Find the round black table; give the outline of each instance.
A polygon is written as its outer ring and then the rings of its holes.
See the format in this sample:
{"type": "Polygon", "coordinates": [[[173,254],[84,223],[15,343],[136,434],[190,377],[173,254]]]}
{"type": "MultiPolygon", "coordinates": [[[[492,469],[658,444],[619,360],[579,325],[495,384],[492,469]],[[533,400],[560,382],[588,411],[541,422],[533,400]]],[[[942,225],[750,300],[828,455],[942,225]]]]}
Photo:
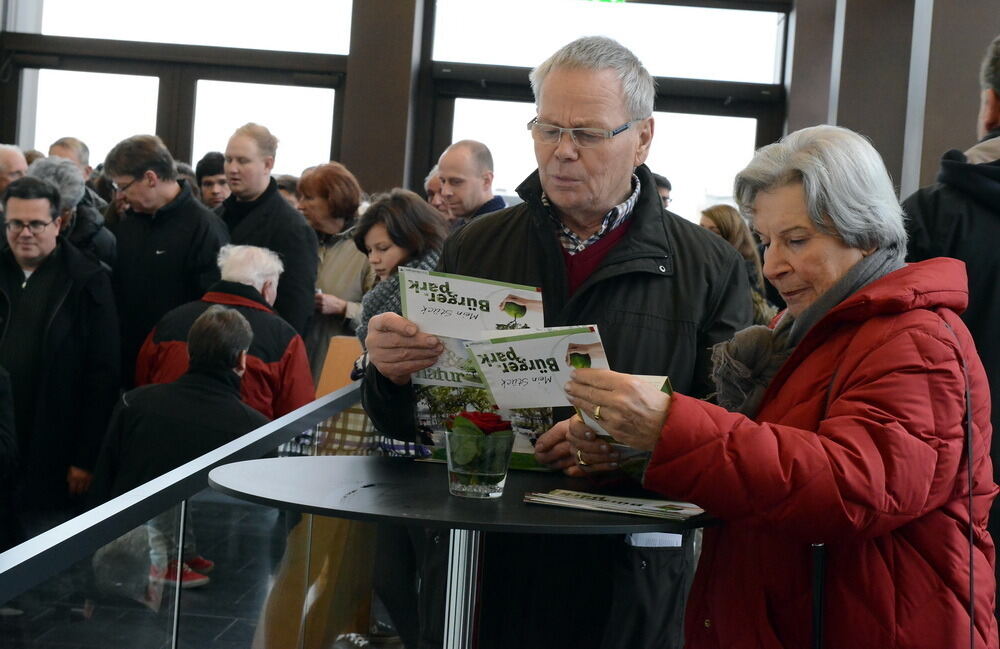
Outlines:
{"type": "Polygon", "coordinates": [[[217,467],[209,473],[209,484],[219,491],[249,501],[278,508],[349,519],[451,529],[444,646],[450,649],[472,646],[480,570],[480,532],[555,534],[622,534],[644,532],[675,532],[699,526],[697,521],[676,522],[625,515],[523,503],[526,491],[548,491],[559,488],[606,493],[623,493],[619,490],[603,490],[587,479],[571,479],[557,472],[510,471],[502,498],[489,500],[454,497],[448,491],[447,469],[443,463],[419,462],[408,458],[321,456],[251,460],[217,467]]]}

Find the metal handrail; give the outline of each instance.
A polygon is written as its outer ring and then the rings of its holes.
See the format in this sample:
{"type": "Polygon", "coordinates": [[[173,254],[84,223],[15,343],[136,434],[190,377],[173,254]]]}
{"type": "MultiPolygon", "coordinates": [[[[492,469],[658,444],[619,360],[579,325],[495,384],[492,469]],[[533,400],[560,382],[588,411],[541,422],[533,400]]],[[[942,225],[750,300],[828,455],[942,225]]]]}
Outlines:
{"type": "Polygon", "coordinates": [[[217,466],[238,461],[258,458],[306,430],[354,405],[360,398],[360,384],[356,382],[316,400],[181,466],[0,554],[0,604],[32,588],[141,524],[206,488],[208,473],[217,466]]]}

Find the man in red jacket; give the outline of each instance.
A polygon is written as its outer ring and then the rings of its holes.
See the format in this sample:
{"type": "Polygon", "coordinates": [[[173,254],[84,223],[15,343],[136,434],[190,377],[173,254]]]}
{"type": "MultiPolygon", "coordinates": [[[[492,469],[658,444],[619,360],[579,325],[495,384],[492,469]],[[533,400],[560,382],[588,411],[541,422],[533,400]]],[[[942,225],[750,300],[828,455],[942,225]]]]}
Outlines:
{"type": "Polygon", "coordinates": [[[173,382],[188,370],[187,334],[193,322],[213,304],[220,304],[237,309],[249,322],[254,334],[247,361],[247,369],[241,385],[242,400],[272,420],[307,404],[314,399],[315,392],[303,341],[300,335],[272,309],[283,264],[274,252],[260,247],[227,245],[219,252],[219,265],[222,279],[211,287],[201,299],[176,308],[165,315],[147,337],[140,351],[136,367],[136,385],[173,382]]]}

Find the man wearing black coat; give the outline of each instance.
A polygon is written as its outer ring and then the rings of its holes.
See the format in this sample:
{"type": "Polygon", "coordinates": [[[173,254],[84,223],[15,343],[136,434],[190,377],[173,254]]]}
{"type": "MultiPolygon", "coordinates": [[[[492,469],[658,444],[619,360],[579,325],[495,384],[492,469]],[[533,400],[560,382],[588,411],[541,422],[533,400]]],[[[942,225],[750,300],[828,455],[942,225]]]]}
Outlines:
{"type": "Polygon", "coordinates": [[[10,374],[14,401],[13,411],[22,463],[22,476],[16,497],[28,534],[36,534],[71,516],[89,486],[104,431],[120,385],[118,321],[109,276],[100,263],[57,235],[61,221],[58,189],[47,181],[29,176],[11,183],[3,197],[7,246],[0,253],[0,362],[10,374]]]}
{"type": "Polygon", "coordinates": [[[265,126],[249,123],[236,130],[226,147],[224,167],[231,194],[223,203],[219,212],[228,227],[232,243],[267,248],[278,254],[285,267],[273,308],[304,337],[313,309],[319,255],[316,235],[300,213],[288,204],[278,191],[276,181],[271,178],[278,141],[265,126]]]}
{"type": "Polygon", "coordinates": [[[13,404],[9,374],[0,366],[0,553],[21,541],[19,526],[14,510],[13,495],[17,483],[19,460],[14,422],[13,404]]]}
{"type": "Polygon", "coordinates": [[[228,233],[218,217],[194,197],[188,183],[179,179],[172,156],[159,138],[152,135],[137,135],[116,144],[106,158],[104,172],[113,182],[117,192],[125,197],[129,206],[123,218],[111,229],[117,238],[117,258],[113,275],[115,292],[121,317],[123,377],[127,387],[133,385],[136,357],[145,338],[164,314],[176,307],[199,298],[220,277],[216,260],[220,247],[228,242],[228,233]]]}
{"type": "MultiPolygon", "coordinates": [[[[936,184],[921,189],[905,200],[903,206],[908,218],[909,242],[908,261],[919,261],[940,256],[953,257],[965,262],[968,274],[969,304],[962,317],[973,336],[989,380],[992,406],[993,442],[991,448],[995,481],[1000,480],[1000,338],[996,335],[1000,320],[1000,264],[995,245],[1000,238],[1000,35],[990,45],[981,67],[981,105],[977,122],[978,144],[966,151],[951,150],[944,154],[936,184]]],[[[994,502],[989,521],[990,534],[996,539],[1000,533],[1000,499],[994,502]]],[[[1000,564],[996,575],[1000,581],[1000,564]]]]}

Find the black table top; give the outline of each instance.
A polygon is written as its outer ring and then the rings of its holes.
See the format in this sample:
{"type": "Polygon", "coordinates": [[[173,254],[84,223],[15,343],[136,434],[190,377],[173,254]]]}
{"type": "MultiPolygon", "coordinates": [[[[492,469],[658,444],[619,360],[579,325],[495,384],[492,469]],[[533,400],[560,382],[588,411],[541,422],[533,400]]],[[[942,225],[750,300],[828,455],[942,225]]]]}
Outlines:
{"type": "Polygon", "coordinates": [[[485,500],[452,496],[448,491],[447,468],[443,463],[419,462],[406,458],[331,456],[263,459],[239,462],[214,468],[209,475],[209,485],[224,493],[267,506],[347,519],[498,532],[555,534],[615,534],[645,532],[673,532],[700,526],[696,521],[676,522],[635,516],[523,503],[523,495],[529,491],[547,491],[558,488],[605,493],[624,493],[620,490],[597,489],[590,480],[569,478],[559,473],[510,471],[502,498],[485,500]]]}

